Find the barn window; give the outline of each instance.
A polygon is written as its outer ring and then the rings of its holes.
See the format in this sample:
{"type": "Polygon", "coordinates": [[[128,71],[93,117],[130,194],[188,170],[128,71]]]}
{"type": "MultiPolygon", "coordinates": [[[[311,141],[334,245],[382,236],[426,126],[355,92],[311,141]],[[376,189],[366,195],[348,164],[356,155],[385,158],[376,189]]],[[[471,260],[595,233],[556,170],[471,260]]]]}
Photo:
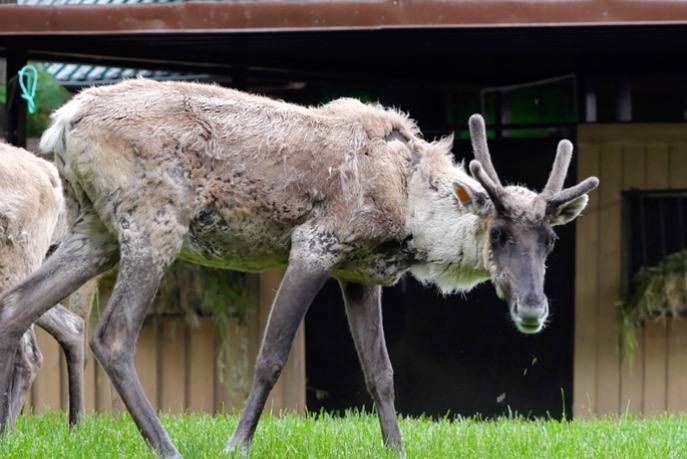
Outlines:
{"type": "Polygon", "coordinates": [[[687,190],[630,190],[623,193],[623,292],[624,298],[621,311],[634,322],[638,323],[648,318],[670,317],[676,314],[687,316],[687,190]]]}

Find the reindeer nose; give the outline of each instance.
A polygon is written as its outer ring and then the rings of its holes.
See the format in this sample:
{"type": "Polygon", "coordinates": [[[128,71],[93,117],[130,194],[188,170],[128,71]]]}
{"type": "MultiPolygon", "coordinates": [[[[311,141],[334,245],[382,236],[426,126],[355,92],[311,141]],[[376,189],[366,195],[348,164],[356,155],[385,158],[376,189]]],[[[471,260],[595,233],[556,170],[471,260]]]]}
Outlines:
{"type": "Polygon", "coordinates": [[[536,308],[542,306],[547,301],[546,297],[541,293],[537,293],[531,292],[526,295],[523,299],[521,305],[528,307],[536,308]]]}

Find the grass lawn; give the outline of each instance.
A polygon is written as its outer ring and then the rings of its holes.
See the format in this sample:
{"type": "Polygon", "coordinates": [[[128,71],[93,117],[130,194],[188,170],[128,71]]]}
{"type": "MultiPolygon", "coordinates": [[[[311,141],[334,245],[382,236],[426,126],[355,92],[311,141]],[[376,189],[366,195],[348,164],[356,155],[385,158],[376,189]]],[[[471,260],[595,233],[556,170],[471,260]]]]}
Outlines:
{"type": "MultiPolygon", "coordinates": [[[[486,421],[467,419],[433,421],[429,419],[404,419],[400,421],[408,458],[687,458],[687,416],[666,416],[657,419],[639,420],[627,418],[569,422],[547,421],[531,421],[515,418],[486,421]]],[[[89,416],[83,425],[74,431],[68,430],[65,415],[49,414],[42,416],[21,416],[12,434],[0,440],[0,457],[5,458],[39,457],[44,458],[111,458],[154,457],[147,448],[129,417],[89,416]]],[[[350,413],[343,418],[324,415],[301,418],[293,416],[278,418],[263,416],[255,437],[251,458],[394,458],[393,454],[383,448],[377,420],[374,415],[350,413]]],[[[226,457],[222,451],[237,422],[237,417],[214,417],[198,415],[164,416],[162,421],[184,458],[226,457]]]]}

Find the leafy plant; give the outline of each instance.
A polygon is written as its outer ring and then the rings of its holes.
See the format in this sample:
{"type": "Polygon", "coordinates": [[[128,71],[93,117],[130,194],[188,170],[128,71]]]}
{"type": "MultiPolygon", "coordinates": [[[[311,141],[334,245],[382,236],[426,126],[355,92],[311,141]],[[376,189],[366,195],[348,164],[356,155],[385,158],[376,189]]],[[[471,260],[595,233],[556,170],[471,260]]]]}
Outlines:
{"type": "Polygon", "coordinates": [[[49,125],[50,119],[50,114],[55,110],[60,107],[71,98],[70,92],[60,84],[58,80],[48,73],[42,65],[34,63],[38,71],[38,81],[35,100],[37,112],[28,115],[27,134],[30,137],[39,137],[49,125]]]}
{"type": "Polygon", "coordinates": [[[643,267],[634,277],[628,291],[628,295],[618,304],[618,322],[621,335],[621,344],[623,355],[627,358],[633,355],[636,345],[636,331],[645,320],[663,320],[687,315],[687,251],[680,251],[667,256],[654,266],[643,267]]]}
{"type": "MultiPolygon", "coordinates": [[[[28,114],[27,119],[27,137],[39,137],[48,126],[50,121],[50,114],[55,110],[61,106],[71,98],[71,93],[59,83],[59,81],[49,74],[41,64],[35,63],[31,63],[38,71],[38,81],[35,100],[37,111],[33,114],[28,114]]],[[[0,104],[6,104],[6,84],[0,84],[0,104]]],[[[19,92],[15,97],[20,97],[19,92]]],[[[25,103],[23,100],[19,103],[25,103]]]]}

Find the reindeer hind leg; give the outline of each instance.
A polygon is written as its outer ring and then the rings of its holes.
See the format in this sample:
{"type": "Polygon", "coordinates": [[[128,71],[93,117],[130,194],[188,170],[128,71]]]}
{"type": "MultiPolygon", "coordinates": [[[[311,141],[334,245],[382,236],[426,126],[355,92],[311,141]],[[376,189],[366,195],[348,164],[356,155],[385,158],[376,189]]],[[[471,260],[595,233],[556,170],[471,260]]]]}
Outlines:
{"type": "Polygon", "coordinates": [[[12,429],[28,397],[30,389],[42,364],[43,359],[38,346],[33,327],[31,327],[23,336],[17,350],[12,377],[10,395],[10,406],[8,424],[8,431],[12,429]]]}
{"type": "Polygon", "coordinates": [[[181,248],[183,237],[188,228],[188,223],[183,220],[177,207],[170,202],[157,209],[151,209],[151,203],[142,201],[126,204],[131,207],[120,206],[121,216],[115,220],[120,242],[120,255],[117,279],[109,301],[91,339],[91,347],[97,359],[106,371],[145,440],[159,454],[165,457],[180,457],[178,453],[160,422],[142,387],[135,368],[135,349],[137,338],[148,311],[148,307],[153,300],[166,267],[173,262],[181,248]],[[155,215],[155,221],[147,220],[150,215],[155,215]]]}
{"type": "Polygon", "coordinates": [[[56,339],[62,348],[67,365],[69,401],[69,425],[73,426],[79,423],[85,412],[84,387],[85,343],[85,322],[81,317],[75,314],[59,303],[40,317],[36,323],[56,339]]]}

